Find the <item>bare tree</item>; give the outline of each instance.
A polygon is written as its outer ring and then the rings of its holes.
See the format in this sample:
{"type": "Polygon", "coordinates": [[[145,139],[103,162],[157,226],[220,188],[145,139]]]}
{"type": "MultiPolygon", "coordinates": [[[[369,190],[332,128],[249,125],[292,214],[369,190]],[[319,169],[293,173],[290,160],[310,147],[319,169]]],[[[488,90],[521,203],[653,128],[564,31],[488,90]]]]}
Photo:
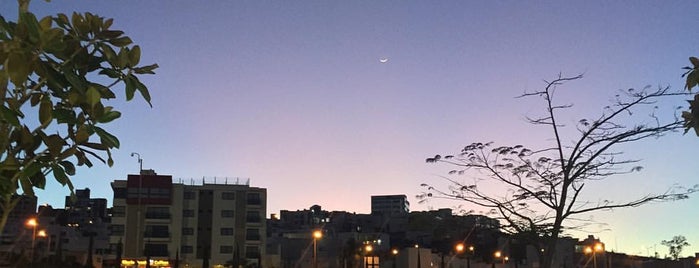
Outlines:
{"type": "Polygon", "coordinates": [[[520,98],[539,97],[543,99],[545,113],[538,117],[526,117],[529,123],[550,128],[551,147],[534,150],[521,145],[507,146],[495,146],[491,143],[473,143],[463,148],[458,154],[445,156],[438,155],[427,159],[428,163],[448,163],[456,168],[443,178],[450,182],[444,188],[424,183],[425,192],[418,196],[426,200],[434,197],[464,201],[482,207],[501,221],[503,231],[514,234],[540,248],[541,267],[550,268],[556,251],[556,240],[566,229],[584,226],[581,215],[589,212],[639,206],[650,202],[684,199],[697,190],[699,186],[689,188],[671,187],[661,193],[642,195],[636,199],[619,202],[608,200],[591,201],[584,198],[582,194],[586,184],[603,180],[611,176],[640,171],[642,167],[634,165],[639,160],[623,158],[619,146],[650,138],[654,138],[684,129],[683,122],[678,115],[663,118],[656,114],[655,102],[660,99],[685,96],[687,92],[672,92],[666,86],[653,90],[647,87],[642,90],[631,89],[620,92],[598,117],[592,120],[582,119],[575,123],[575,131],[569,131],[557,120],[562,111],[571,108],[570,104],[561,105],[553,100],[557,87],[567,82],[580,79],[581,75],[573,77],[559,77],[547,82],[542,90],[522,94],[520,98]],[[629,121],[638,120],[638,111],[648,110],[646,119],[629,125],[629,121]],[[451,175],[466,175],[466,180],[451,175]]]}
{"type": "Polygon", "coordinates": [[[677,235],[679,236],[674,236],[673,239],[669,240],[665,240],[661,241],[661,244],[667,246],[669,251],[669,253],[674,260],[678,260],[679,259],[684,247],[689,246],[691,245],[687,242],[687,238],[681,235],[677,235]]]}

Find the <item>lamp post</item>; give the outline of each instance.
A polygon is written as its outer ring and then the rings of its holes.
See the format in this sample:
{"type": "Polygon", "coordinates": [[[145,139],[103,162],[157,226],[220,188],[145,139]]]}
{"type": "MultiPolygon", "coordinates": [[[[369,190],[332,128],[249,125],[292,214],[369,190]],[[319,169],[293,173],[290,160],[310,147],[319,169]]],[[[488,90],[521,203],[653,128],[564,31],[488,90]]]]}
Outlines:
{"type": "Polygon", "coordinates": [[[26,225],[32,228],[33,229],[32,234],[32,239],[30,253],[30,262],[31,266],[33,266],[34,254],[35,243],[36,235],[36,229],[38,225],[38,222],[36,218],[31,218],[26,221],[26,225]]]}
{"type": "Polygon", "coordinates": [[[509,260],[509,257],[502,255],[504,254],[500,251],[496,251],[494,254],[494,258],[492,262],[492,267],[495,268],[495,264],[496,260],[500,259],[503,265],[503,268],[507,260],[509,260]]]}
{"type": "Polygon", "coordinates": [[[467,250],[469,251],[466,254],[467,264],[467,268],[470,268],[470,258],[474,251],[474,246],[468,246],[468,248],[466,248],[465,244],[463,243],[459,243],[455,245],[455,251],[456,251],[458,255],[465,254],[463,253],[467,250]]]}
{"type": "Polygon", "coordinates": [[[139,183],[137,197],[137,216],[136,235],[136,239],[135,239],[137,247],[135,252],[141,252],[141,230],[140,226],[141,220],[141,213],[142,207],[141,209],[142,181],[142,165],[143,161],[139,153],[133,152],[132,151],[131,156],[132,157],[136,156],[139,164],[139,183]]]}
{"type": "Polygon", "coordinates": [[[604,247],[600,242],[596,243],[592,246],[588,246],[584,248],[584,253],[587,254],[592,254],[593,266],[595,268],[597,268],[596,253],[598,252],[602,252],[604,251],[604,247]]]}
{"type": "Polygon", "coordinates": [[[396,268],[397,264],[396,265],[397,260],[397,256],[399,252],[398,249],[394,248],[391,251],[392,256],[393,260],[393,268],[396,268]]]}
{"type": "Polygon", "coordinates": [[[47,231],[42,229],[37,232],[37,236],[40,237],[47,239],[47,243],[46,256],[48,258],[50,254],[50,237],[47,232],[47,231]]]}
{"type": "Polygon", "coordinates": [[[317,254],[317,240],[322,238],[322,234],[323,235],[321,230],[316,230],[312,232],[313,242],[313,267],[316,268],[318,267],[317,254]]]}

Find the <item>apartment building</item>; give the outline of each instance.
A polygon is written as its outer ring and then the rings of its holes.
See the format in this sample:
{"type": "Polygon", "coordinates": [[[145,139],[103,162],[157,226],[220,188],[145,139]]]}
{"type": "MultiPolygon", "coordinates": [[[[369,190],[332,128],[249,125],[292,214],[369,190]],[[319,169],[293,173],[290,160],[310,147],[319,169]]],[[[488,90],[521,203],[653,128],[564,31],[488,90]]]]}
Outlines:
{"type": "Polygon", "coordinates": [[[375,195],[371,197],[371,214],[380,214],[385,216],[389,216],[406,215],[410,212],[409,207],[409,203],[406,195],[375,195]]]}
{"type": "Polygon", "coordinates": [[[121,242],[121,264],[126,267],[143,266],[148,260],[151,267],[162,267],[173,266],[175,261],[182,267],[196,267],[232,264],[260,264],[261,257],[265,254],[266,226],[265,222],[266,208],[266,188],[249,187],[249,181],[243,182],[239,181],[207,182],[203,180],[201,185],[178,183],[173,183],[171,175],[158,175],[151,170],[145,170],[137,175],[128,175],[127,180],[117,180],[111,183],[114,193],[112,213],[112,234],[109,240],[115,250],[121,242]]]}

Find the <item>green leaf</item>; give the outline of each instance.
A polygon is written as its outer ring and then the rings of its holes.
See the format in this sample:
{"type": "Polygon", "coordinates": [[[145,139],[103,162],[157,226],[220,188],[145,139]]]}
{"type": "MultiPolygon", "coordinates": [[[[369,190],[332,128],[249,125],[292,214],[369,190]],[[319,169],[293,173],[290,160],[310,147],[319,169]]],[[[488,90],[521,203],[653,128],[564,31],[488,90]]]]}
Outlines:
{"type": "Polygon", "coordinates": [[[101,96],[99,92],[96,88],[91,86],[92,87],[89,87],[86,93],[87,101],[90,106],[93,107],[98,103],[100,102],[101,96]]]}
{"type": "Polygon", "coordinates": [[[69,20],[67,16],[68,15],[62,14],[64,13],[61,13],[57,14],[55,19],[54,19],[59,26],[63,27],[69,24],[69,20]]]}
{"type": "Polygon", "coordinates": [[[102,117],[99,118],[98,122],[101,123],[108,123],[116,119],[120,118],[121,114],[120,112],[116,111],[107,111],[109,112],[105,112],[102,117]]]}
{"type": "Polygon", "coordinates": [[[111,78],[117,79],[118,78],[121,76],[121,73],[113,69],[102,69],[99,73],[107,76],[111,78]]]}
{"type": "Polygon", "coordinates": [[[85,81],[84,82],[85,77],[81,77],[70,71],[64,73],[65,77],[72,86],[79,92],[84,92],[86,86],[85,81]]]}
{"type": "Polygon", "coordinates": [[[71,175],[75,175],[76,171],[75,167],[73,163],[69,161],[61,161],[60,164],[64,169],[67,174],[73,176],[71,175]]]}
{"type": "Polygon", "coordinates": [[[41,27],[36,17],[32,13],[28,12],[23,12],[20,16],[19,24],[22,25],[26,26],[29,36],[29,41],[33,43],[37,43],[39,39],[39,35],[41,27]]]}
{"type": "Polygon", "coordinates": [[[116,67],[121,68],[125,68],[128,64],[128,48],[122,48],[117,55],[117,57],[114,63],[116,63],[116,67]]]}
{"type": "Polygon", "coordinates": [[[126,100],[128,101],[132,100],[134,96],[137,89],[136,86],[138,86],[134,82],[131,77],[133,77],[130,75],[126,77],[124,81],[125,82],[125,86],[126,100]]]}
{"type": "Polygon", "coordinates": [[[695,57],[690,57],[689,59],[690,61],[693,65],[695,69],[699,69],[699,59],[695,57]]]}
{"type": "Polygon", "coordinates": [[[87,34],[89,31],[89,26],[88,24],[81,15],[76,12],[75,11],[72,15],[72,20],[73,28],[80,37],[84,39],[87,38],[87,34]]]}
{"type": "Polygon", "coordinates": [[[44,143],[47,147],[49,151],[50,154],[55,157],[61,154],[63,146],[66,144],[62,137],[60,135],[54,134],[48,136],[44,138],[44,143]]]}
{"type": "Polygon", "coordinates": [[[143,97],[152,108],[151,100],[151,97],[147,88],[144,84],[139,81],[137,77],[133,76],[135,81],[137,84],[137,88],[143,97]]]}
{"type": "Polygon", "coordinates": [[[100,32],[98,36],[101,38],[108,39],[114,39],[124,34],[124,32],[122,31],[109,30],[105,30],[101,32],[100,32]]]}
{"type": "Polygon", "coordinates": [[[87,142],[83,144],[82,145],[92,149],[104,151],[110,150],[108,149],[110,148],[100,143],[95,143],[87,142]]]}
{"type": "Polygon", "coordinates": [[[129,52],[129,66],[137,66],[140,60],[141,54],[141,50],[139,46],[137,45],[133,47],[132,47],[130,51],[129,52]]]}
{"type": "Polygon", "coordinates": [[[116,65],[113,61],[117,58],[116,53],[112,48],[112,47],[106,44],[102,43],[101,42],[100,47],[102,52],[108,62],[114,66],[116,65]]]}
{"type": "Polygon", "coordinates": [[[4,106],[0,106],[0,113],[1,119],[7,122],[16,127],[20,127],[20,123],[18,118],[18,114],[14,111],[4,106]]]}
{"type": "Polygon", "coordinates": [[[52,24],[52,18],[51,16],[47,16],[43,18],[39,21],[39,24],[42,30],[47,30],[51,28],[52,24]]]}
{"type": "Polygon", "coordinates": [[[150,65],[134,68],[134,72],[137,74],[156,74],[152,71],[159,67],[158,64],[153,64],[151,65],[150,65]]]}
{"type": "Polygon", "coordinates": [[[77,144],[82,144],[86,143],[89,139],[90,135],[91,135],[86,126],[85,127],[84,125],[79,127],[75,135],[75,139],[74,139],[77,144]]]}
{"type": "Polygon", "coordinates": [[[52,165],[52,172],[54,177],[61,185],[65,186],[70,180],[65,171],[60,165],[52,165]]]}
{"type": "Polygon", "coordinates": [[[699,85],[699,70],[691,70],[689,74],[686,79],[686,83],[685,88],[690,91],[691,91],[693,87],[697,86],[698,83],[699,85]]]}
{"type": "Polygon", "coordinates": [[[100,138],[101,143],[106,146],[110,148],[119,148],[120,144],[120,143],[117,137],[109,133],[103,129],[98,127],[94,127],[95,131],[95,132],[100,138]]]}
{"type": "Polygon", "coordinates": [[[51,122],[53,118],[52,112],[53,108],[53,105],[49,96],[44,95],[44,96],[41,101],[41,103],[39,109],[39,117],[42,128],[46,128],[51,122]]]}
{"type": "Polygon", "coordinates": [[[126,36],[122,36],[124,37],[113,38],[115,39],[110,39],[108,42],[113,45],[117,47],[124,47],[130,44],[132,44],[132,40],[128,37],[126,36]]]}
{"type": "Polygon", "coordinates": [[[13,52],[8,55],[7,62],[7,66],[5,71],[9,73],[10,80],[18,87],[21,87],[28,78],[32,71],[32,65],[29,57],[25,53],[19,52],[13,52]]]}

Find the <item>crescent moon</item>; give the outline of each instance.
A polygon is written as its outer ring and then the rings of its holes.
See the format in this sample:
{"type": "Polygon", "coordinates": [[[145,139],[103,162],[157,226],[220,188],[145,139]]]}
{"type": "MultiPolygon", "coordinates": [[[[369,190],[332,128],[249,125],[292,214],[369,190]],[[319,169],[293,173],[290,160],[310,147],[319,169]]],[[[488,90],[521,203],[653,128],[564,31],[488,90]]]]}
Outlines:
{"type": "Polygon", "coordinates": [[[381,58],[379,59],[380,63],[387,63],[388,62],[388,58],[381,58]]]}

